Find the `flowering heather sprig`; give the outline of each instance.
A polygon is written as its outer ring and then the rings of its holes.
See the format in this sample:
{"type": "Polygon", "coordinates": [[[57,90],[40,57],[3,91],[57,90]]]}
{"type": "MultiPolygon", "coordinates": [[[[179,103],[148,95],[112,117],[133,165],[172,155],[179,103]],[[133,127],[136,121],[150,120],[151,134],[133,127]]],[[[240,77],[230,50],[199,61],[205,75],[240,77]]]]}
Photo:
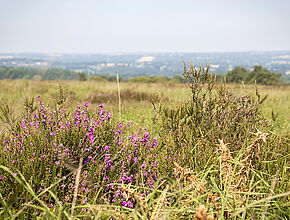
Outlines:
{"type": "MultiPolygon", "coordinates": [[[[71,116],[63,109],[47,110],[38,95],[38,110],[23,117],[19,131],[14,133],[11,137],[5,141],[4,151],[5,165],[12,169],[17,174],[16,170],[20,171],[26,179],[31,179],[31,184],[35,189],[36,192],[49,186],[69,173],[75,171],[79,162],[81,156],[83,160],[82,178],[80,182],[79,194],[84,196],[81,202],[86,203],[89,196],[94,188],[103,184],[108,187],[107,190],[113,192],[114,200],[124,206],[133,208],[134,202],[122,199],[122,190],[113,183],[132,184],[150,188],[154,188],[156,183],[159,179],[157,171],[158,169],[158,162],[156,157],[157,151],[156,147],[158,143],[157,139],[153,139],[146,129],[144,134],[132,135],[127,140],[125,129],[131,125],[125,125],[121,123],[114,124],[111,120],[111,115],[104,110],[104,106],[100,105],[95,115],[88,111],[88,102],[78,106],[71,116]]],[[[60,201],[71,201],[71,197],[74,187],[74,175],[62,181],[58,188],[58,194],[60,201]]],[[[0,188],[4,189],[8,192],[16,185],[8,183],[15,181],[0,172],[0,188]],[[5,185],[10,187],[1,187],[5,185]]]]}

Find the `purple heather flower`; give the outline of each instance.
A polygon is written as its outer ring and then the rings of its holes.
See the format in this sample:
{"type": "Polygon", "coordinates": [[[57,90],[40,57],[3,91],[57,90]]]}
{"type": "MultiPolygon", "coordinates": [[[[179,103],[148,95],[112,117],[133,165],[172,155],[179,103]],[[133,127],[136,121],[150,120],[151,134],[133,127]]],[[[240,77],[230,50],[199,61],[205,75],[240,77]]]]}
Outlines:
{"type": "Polygon", "coordinates": [[[144,138],[150,138],[150,136],[148,132],[145,132],[144,134],[144,138]]]}
{"type": "Polygon", "coordinates": [[[105,105],[101,104],[100,103],[99,108],[103,108],[104,106],[105,105]]]}
{"type": "Polygon", "coordinates": [[[104,150],[109,150],[110,148],[110,146],[106,146],[105,145],[104,150]]]}
{"type": "MultiPolygon", "coordinates": [[[[82,202],[82,204],[85,204],[88,200],[86,197],[82,202]]],[[[85,209],[85,211],[86,211],[86,210],[85,209]]]]}
{"type": "Polygon", "coordinates": [[[99,113],[99,115],[103,115],[105,112],[105,110],[100,110],[99,113]]]}
{"type": "Polygon", "coordinates": [[[126,181],[132,182],[132,176],[125,178],[128,180],[126,181]]]}
{"type": "Polygon", "coordinates": [[[55,164],[58,165],[61,163],[58,161],[56,161],[55,164]]]}
{"type": "Polygon", "coordinates": [[[126,201],[122,201],[121,204],[122,206],[127,207],[127,202],[126,201]]]}
{"type": "Polygon", "coordinates": [[[66,153],[70,152],[69,151],[69,149],[67,148],[63,151],[66,153]]]}
{"type": "Polygon", "coordinates": [[[128,207],[133,208],[133,205],[131,201],[128,201],[127,203],[128,207]]]}

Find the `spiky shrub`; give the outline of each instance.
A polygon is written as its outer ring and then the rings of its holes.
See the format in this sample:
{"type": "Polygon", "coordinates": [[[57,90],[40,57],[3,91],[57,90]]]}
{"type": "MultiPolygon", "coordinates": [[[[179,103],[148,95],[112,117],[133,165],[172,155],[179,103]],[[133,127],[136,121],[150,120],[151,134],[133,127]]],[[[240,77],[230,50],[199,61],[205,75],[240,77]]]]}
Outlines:
{"type": "Polygon", "coordinates": [[[217,85],[215,81],[214,75],[209,73],[209,66],[201,66],[197,68],[191,64],[189,70],[184,62],[184,71],[183,76],[190,81],[189,87],[191,91],[191,100],[176,107],[167,107],[163,109],[161,113],[162,117],[162,127],[166,135],[171,137],[172,152],[179,152],[175,156],[181,164],[186,163],[195,168],[202,168],[212,157],[219,139],[223,139],[226,143],[231,143],[231,150],[235,150],[240,149],[242,145],[246,143],[250,136],[251,132],[255,132],[257,128],[268,126],[261,113],[261,106],[266,97],[254,97],[249,95],[241,96],[237,96],[232,93],[226,88],[225,84],[221,84],[217,85]]]}
{"type": "MultiPolygon", "coordinates": [[[[157,146],[157,140],[152,138],[147,131],[142,130],[137,134],[129,134],[129,124],[125,125],[113,121],[110,114],[105,111],[101,104],[96,112],[88,111],[88,102],[81,106],[79,104],[72,115],[64,109],[57,107],[53,109],[46,108],[38,96],[38,109],[33,111],[27,111],[19,124],[1,146],[0,163],[12,171],[15,176],[22,175],[37,195],[55,183],[51,190],[57,197],[59,202],[68,204],[72,202],[74,190],[76,186],[76,172],[81,162],[81,176],[78,191],[78,203],[84,204],[98,192],[104,194],[105,200],[126,206],[133,207],[134,201],[122,198],[122,189],[117,184],[133,184],[149,188],[153,188],[158,179],[157,168],[158,163],[156,158],[157,146]]],[[[30,194],[25,192],[23,185],[17,183],[13,176],[1,169],[0,174],[0,192],[8,204],[16,207],[33,199],[30,194]]],[[[56,203],[55,199],[47,193],[40,197],[47,205],[53,207],[56,203]]]]}

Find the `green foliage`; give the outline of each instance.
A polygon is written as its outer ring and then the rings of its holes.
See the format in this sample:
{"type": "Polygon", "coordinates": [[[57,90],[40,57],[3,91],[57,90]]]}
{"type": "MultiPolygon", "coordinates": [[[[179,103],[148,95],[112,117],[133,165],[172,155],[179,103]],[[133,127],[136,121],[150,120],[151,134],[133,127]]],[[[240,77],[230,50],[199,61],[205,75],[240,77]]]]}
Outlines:
{"type": "Polygon", "coordinates": [[[242,67],[237,67],[231,71],[228,72],[227,76],[227,80],[228,82],[239,83],[245,82],[246,83],[252,84],[256,82],[257,84],[268,85],[280,85],[282,84],[282,80],[280,79],[282,75],[278,73],[275,73],[271,72],[265,68],[263,68],[260,66],[255,66],[253,70],[249,71],[242,67]]]}
{"type": "Polygon", "coordinates": [[[241,83],[244,82],[249,73],[249,71],[243,67],[237,67],[233,69],[234,70],[228,72],[227,77],[227,82],[241,83]]]}
{"type": "MultiPolygon", "coordinates": [[[[84,72],[78,73],[74,71],[63,69],[51,68],[47,69],[27,68],[20,67],[18,68],[13,68],[2,66],[0,69],[0,79],[16,79],[37,80],[35,81],[44,80],[73,80],[86,81],[87,77],[84,72]]],[[[277,73],[273,73],[266,69],[259,66],[255,66],[253,71],[249,71],[243,67],[237,67],[231,71],[229,71],[227,75],[220,75],[216,74],[215,77],[217,82],[223,82],[226,76],[227,82],[234,83],[242,83],[242,82],[251,84],[255,83],[265,85],[281,85],[283,82],[281,78],[282,75],[277,73]]],[[[125,82],[125,81],[137,83],[187,83],[190,81],[188,79],[180,76],[169,77],[157,76],[142,76],[138,77],[132,77],[128,79],[125,79],[121,77],[119,79],[120,82],[125,82]]],[[[116,82],[116,76],[92,75],[94,76],[90,76],[89,80],[101,82],[116,82]]],[[[283,80],[287,81],[287,76],[283,76],[283,80]]]]}
{"type": "Polygon", "coordinates": [[[87,79],[87,77],[85,73],[81,72],[78,73],[79,77],[78,80],[81,81],[86,81],[87,79]]]}
{"type": "Polygon", "coordinates": [[[28,79],[37,80],[58,80],[61,78],[64,80],[73,80],[78,78],[78,76],[77,72],[69,70],[53,68],[46,69],[34,68],[27,68],[21,67],[17,68],[7,67],[2,66],[1,68],[0,66],[0,79],[25,79],[30,80],[28,79]]]}

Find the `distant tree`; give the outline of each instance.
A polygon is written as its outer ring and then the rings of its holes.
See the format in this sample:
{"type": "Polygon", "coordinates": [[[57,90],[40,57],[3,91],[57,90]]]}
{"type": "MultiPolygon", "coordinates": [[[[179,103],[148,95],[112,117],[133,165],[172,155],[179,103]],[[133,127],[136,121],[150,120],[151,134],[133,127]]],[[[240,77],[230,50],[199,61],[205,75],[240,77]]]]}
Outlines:
{"type": "Polygon", "coordinates": [[[283,76],[279,73],[275,73],[271,72],[267,69],[260,66],[254,66],[254,69],[251,71],[249,71],[243,67],[237,67],[231,71],[228,71],[227,78],[227,82],[236,83],[240,83],[243,81],[246,83],[252,84],[256,82],[257,84],[270,85],[278,85],[282,84],[281,76],[283,76]]]}
{"type": "Polygon", "coordinates": [[[79,81],[86,81],[87,79],[87,77],[85,73],[81,72],[79,72],[79,81]]]}
{"type": "Polygon", "coordinates": [[[278,85],[282,83],[281,76],[283,76],[279,73],[275,73],[271,72],[267,69],[260,66],[255,66],[253,71],[250,72],[247,76],[245,80],[246,80],[246,82],[251,84],[256,82],[257,84],[270,85],[278,85]]]}
{"type": "Polygon", "coordinates": [[[242,83],[243,80],[244,82],[249,73],[249,71],[243,67],[235,67],[232,71],[228,71],[227,78],[226,76],[227,82],[239,83],[242,83]]]}

